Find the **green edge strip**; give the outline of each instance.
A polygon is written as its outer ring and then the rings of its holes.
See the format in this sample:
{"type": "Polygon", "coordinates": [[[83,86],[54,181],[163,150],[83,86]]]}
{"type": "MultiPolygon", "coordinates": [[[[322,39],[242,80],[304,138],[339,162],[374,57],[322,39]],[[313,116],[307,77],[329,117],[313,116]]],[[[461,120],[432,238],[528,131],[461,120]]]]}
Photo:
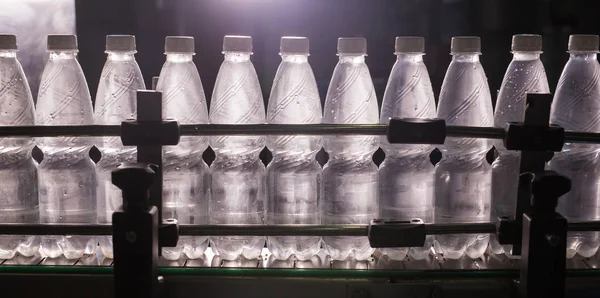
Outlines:
{"type": "MultiPolygon", "coordinates": [[[[159,269],[159,274],[166,276],[208,276],[231,277],[276,277],[283,278],[287,277],[296,278],[326,277],[331,278],[387,278],[391,279],[398,278],[412,279],[427,278],[516,278],[520,275],[518,270],[431,270],[427,271],[409,270],[347,270],[313,269],[268,269],[246,268],[172,268],[164,267],[159,269]]],[[[0,266],[0,274],[74,274],[97,275],[109,275],[113,273],[113,267],[60,266],[0,266]]],[[[600,270],[567,270],[567,277],[588,276],[600,276],[600,270]]]]}

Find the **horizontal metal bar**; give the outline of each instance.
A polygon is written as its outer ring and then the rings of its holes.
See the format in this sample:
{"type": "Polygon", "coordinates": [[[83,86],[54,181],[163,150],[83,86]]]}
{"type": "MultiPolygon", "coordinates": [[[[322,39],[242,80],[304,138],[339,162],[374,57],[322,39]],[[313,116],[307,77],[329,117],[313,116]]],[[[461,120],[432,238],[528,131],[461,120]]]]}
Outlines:
{"type": "Polygon", "coordinates": [[[181,135],[386,135],[387,131],[387,125],[381,124],[284,124],[260,124],[244,125],[222,124],[206,124],[202,125],[181,125],[180,129],[181,135]]]}
{"type": "Polygon", "coordinates": [[[578,232],[591,231],[600,231],[600,221],[588,221],[584,222],[569,222],[568,225],[568,231],[578,232]]]}
{"type": "Polygon", "coordinates": [[[0,224],[0,235],[112,235],[112,225],[108,224],[104,225],[78,224],[0,224]]]}
{"type": "Polygon", "coordinates": [[[489,127],[483,127],[461,126],[446,126],[446,137],[461,137],[476,138],[499,139],[503,139],[505,134],[505,130],[501,128],[489,127]]]}
{"type": "Polygon", "coordinates": [[[69,136],[120,136],[121,126],[119,125],[82,125],[80,126],[8,126],[0,127],[0,137],[46,137],[69,136]]]}
{"type": "Polygon", "coordinates": [[[596,144],[600,144],[600,134],[598,133],[580,132],[565,132],[565,142],[568,143],[583,143],[596,144]]]}
{"type": "MultiPolygon", "coordinates": [[[[181,236],[368,236],[368,225],[271,225],[267,226],[253,225],[179,225],[179,231],[181,236]]],[[[0,235],[112,235],[112,225],[89,225],[67,224],[0,224],[0,235]]],[[[431,235],[440,234],[495,233],[495,223],[461,223],[459,224],[425,224],[426,234],[431,235]]],[[[595,225],[588,226],[600,229],[600,222],[595,225]]]]}
{"type": "Polygon", "coordinates": [[[425,224],[425,231],[426,235],[458,234],[484,234],[489,233],[496,234],[496,227],[495,223],[446,223],[444,224],[425,224]]]}
{"type": "MultiPolygon", "coordinates": [[[[239,135],[387,135],[387,125],[381,124],[301,124],[297,125],[285,124],[264,124],[242,125],[216,124],[186,124],[179,127],[182,136],[239,135]]],[[[80,126],[8,126],[0,127],[0,137],[46,137],[69,136],[120,136],[120,125],[84,125],[80,126]]],[[[447,137],[458,137],[502,139],[505,133],[503,128],[485,127],[455,126],[446,126],[447,137]]],[[[576,132],[565,132],[565,143],[593,143],[600,144],[600,133],[576,132]]]]}

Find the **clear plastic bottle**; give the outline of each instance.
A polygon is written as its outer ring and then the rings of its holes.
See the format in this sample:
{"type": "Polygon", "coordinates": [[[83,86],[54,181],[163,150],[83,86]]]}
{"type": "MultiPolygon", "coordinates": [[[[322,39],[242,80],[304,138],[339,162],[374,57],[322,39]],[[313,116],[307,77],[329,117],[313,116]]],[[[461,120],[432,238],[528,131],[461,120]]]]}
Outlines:
{"type": "MultiPolygon", "coordinates": [[[[210,224],[230,224],[259,225],[263,224],[265,197],[265,167],[259,158],[259,154],[266,144],[263,136],[216,136],[210,138],[210,144],[217,157],[211,165],[211,194],[209,210],[210,224]]],[[[248,36],[225,36],[223,46],[225,59],[218,72],[210,107],[210,124],[262,124],[266,122],[264,104],[258,78],[250,57],[252,53],[252,39],[248,36]]],[[[241,256],[250,259],[258,258],[265,244],[265,238],[253,236],[223,236],[211,238],[211,247],[215,254],[226,260],[233,260],[241,256]]]]}
{"type": "MultiPolygon", "coordinates": [[[[321,210],[321,219],[323,224],[338,224],[342,225],[367,224],[373,219],[377,218],[378,208],[378,169],[372,160],[372,155],[378,148],[379,138],[375,136],[331,136],[324,138],[324,148],[329,154],[329,160],[323,170],[323,192],[321,210]]],[[[376,124],[379,120],[377,101],[372,80],[365,61],[366,51],[366,38],[338,38],[339,61],[336,66],[329,86],[325,103],[323,123],[332,124],[376,124]]],[[[358,260],[367,260],[375,250],[370,247],[367,237],[329,237],[322,237],[330,256],[333,260],[343,260],[351,256],[358,260]]]]}
{"type": "MultiPolygon", "coordinates": [[[[386,154],[386,158],[379,168],[379,216],[384,219],[407,220],[419,218],[428,223],[433,222],[434,168],[428,156],[435,147],[430,145],[391,145],[383,135],[380,139],[381,146],[386,154]]],[[[390,117],[411,118],[436,118],[435,100],[427,68],[423,62],[424,38],[420,37],[397,37],[395,49],[397,60],[392,69],[385,92],[381,110],[380,124],[388,124],[390,117]]],[[[413,259],[424,259],[429,254],[433,241],[433,236],[428,236],[424,246],[416,248],[389,248],[381,249],[382,253],[387,254],[392,260],[403,260],[408,252],[413,259]]]]}
{"type": "MultiPolygon", "coordinates": [[[[522,122],[524,118],[526,99],[526,93],[549,93],[549,87],[544,67],[540,59],[542,51],[542,37],[538,35],[514,35],[512,39],[512,47],[513,59],[509,65],[504,77],[499,94],[494,115],[494,127],[504,128],[508,122],[522,122]]],[[[495,140],[494,143],[499,155],[492,165],[492,198],[491,219],[495,220],[502,216],[514,216],[517,196],[520,161],[520,152],[505,150],[502,140],[495,140]]],[[[495,234],[491,234],[490,239],[490,247],[492,252],[496,254],[506,253],[510,256],[511,245],[503,246],[499,244],[495,234]]]]}
{"type": "MultiPolygon", "coordinates": [[[[0,138],[0,183],[2,187],[2,196],[0,200],[0,223],[39,223],[39,215],[37,185],[37,170],[31,154],[34,145],[32,137],[22,138],[0,138]]],[[[34,105],[30,89],[22,67],[17,58],[17,44],[15,35],[0,35],[0,91],[0,109],[3,113],[0,118],[0,126],[11,126],[34,125],[34,105]]],[[[1,235],[0,240],[0,259],[11,259],[17,252],[26,256],[32,256],[38,251],[41,237],[35,236],[1,235]]]]}
{"type": "MultiPolygon", "coordinates": [[[[106,40],[106,52],[108,56],[101,75],[96,96],[94,115],[94,123],[100,125],[120,125],[123,120],[135,118],[136,114],[136,106],[137,90],[145,89],[143,78],[139,67],[134,56],[136,50],[135,37],[131,35],[107,35],[106,40]]],[[[96,172],[98,184],[96,190],[98,223],[107,224],[112,222],[112,214],[122,203],[122,194],[120,189],[112,184],[111,173],[121,162],[136,162],[136,148],[123,146],[120,137],[102,137],[97,139],[96,145],[103,156],[96,166],[96,172]]],[[[108,258],[113,258],[112,241],[112,236],[102,236],[97,238],[103,255],[108,258]]]]}
{"type": "MultiPolygon", "coordinates": [[[[597,60],[599,37],[595,35],[570,35],[568,47],[570,58],[564,68],[558,83],[551,110],[550,123],[564,127],[568,131],[578,131],[600,133],[600,82],[598,78],[600,74],[600,66],[597,60]]],[[[600,151],[598,145],[588,144],[578,144],[566,143],[562,152],[556,153],[549,164],[549,168],[569,177],[572,181],[571,191],[560,198],[557,210],[570,221],[600,220],[600,192],[598,191],[600,183],[600,151]]],[[[590,257],[596,254],[600,243],[600,232],[570,232],[567,241],[567,257],[571,258],[577,253],[584,257],[590,257]]]]}
{"type": "MultiPolygon", "coordinates": [[[[88,154],[93,141],[88,137],[56,137],[37,139],[39,148],[43,151],[44,157],[38,168],[40,211],[40,219],[42,223],[92,224],[97,222],[96,205],[96,181],[95,166],[88,154]]],[[[75,35],[48,35],[49,59],[43,71],[36,109],[35,125],[90,125],[94,124],[91,97],[83,72],[76,58],[77,52],[77,40],[75,35]]],[[[97,245],[95,237],[87,236],[44,236],[42,240],[42,250],[49,257],[53,258],[62,255],[70,259],[80,258],[83,254],[93,254],[97,245]]]]}
{"type": "MultiPolygon", "coordinates": [[[[491,168],[484,157],[492,145],[490,140],[477,138],[447,138],[445,144],[440,147],[444,158],[436,165],[435,182],[435,223],[486,222],[490,221],[491,185],[491,168]]],[[[485,127],[493,126],[493,115],[491,97],[485,74],[479,59],[481,46],[479,37],[452,37],[451,51],[453,56],[442,85],[438,108],[438,117],[446,120],[446,125],[478,126],[485,127]]],[[[480,258],[488,246],[489,234],[456,235],[436,235],[434,243],[435,250],[450,259],[458,259],[464,254],[471,258],[480,258]]]]}
{"type": "MultiPolygon", "coordinates": [[[[267,201],[266,224],[320,224],[318,204],[321,180],[321,168],[315,158],[322,145],[322,138],[315,136],[273,136],[267,138],[267,147],[273,152],[273,159],[267,167],[267,201]]],[[[320,124],[322,119],[322,109],[315,78],[308,60],[309,50],[309,40],[305,37],[282,37],[280,46],[282,61],[275,76],[267,111],[267,122],[273,124],[320,124]]],[[[320,237],[268,237],[267,246],[276,259],[287,259],[293,254],[299,261],[307,260],[317,254],[320,248],[320,237]]]]}
{"type": "MultiPolygon", "coordinates": [[[[163,218],[176,218],[179,224],[208,224],[208,203],[209,169],[201,157],[208,145],[207,137],[183,136],[177,146],[166,146],[163,150],[163,218]]],[[[163,93],[163,118],[176,118],[180,124],[208,124],[208,112],[206,100],[200,77],[196,66],[193,61],[195,47],[194,38],[185,36],[168,36],[165,40],[166,61],[162,68],[155,90],[163,93]]],[[[177,246],[173,248],[163,248],[162,255],[167,259],[174,260],[179,259],[183,252],[190,260],[202,257],[208,245],[208,236],[181,236],[177,246]]]]}

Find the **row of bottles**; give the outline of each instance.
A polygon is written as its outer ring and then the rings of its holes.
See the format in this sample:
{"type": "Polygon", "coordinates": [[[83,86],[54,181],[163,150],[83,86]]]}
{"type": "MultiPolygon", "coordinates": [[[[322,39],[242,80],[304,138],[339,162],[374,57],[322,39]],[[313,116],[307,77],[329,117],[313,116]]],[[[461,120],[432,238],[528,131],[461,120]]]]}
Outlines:
{"type": "MultiPolygon", "coordinates": [[[[373,218],[411,219],[420,218],[427,222],[484,222],[502,215],[512,215],[515,204],[520,155],[486,139],[450,138],[440,147],[444,158],[434,167],[429,160],[432,145],[394,145],[377,136],[219,136],[211,137],[182,137],[178,145],[163,148],[163,217],[177,218],[180,224],[367,224],[373,218]],[[273,153],[273,161],[265,168],[257,155],[266,145],[273,153]],[[209,169],[202,159],[202,152],[210,145],[217,157],[209,169]],[[379,170],[372,160],[372,155],[380,145],[387,155],[379,170]],[[314,158],[322,146],[331,157],[322,170],[314,158]],[[484,157],[494,144],[500,155],[490,167],[484,157]]],[[[312,124],[316,123],[357,124],[386,123],[390,117],[443,118],[451,125],[503,127],[506,122],[523,120],[526,92],[550,92],[541,60],[541,37],[536,35],[514,35],[512,47],[514,57],[506,73],[493,114],[489,86],[479,59],[481,45],[478,37],[453,37],[451,46],[452,60],[444,80],[437,110],[428,73],[423,61],[424,39],[419,37],[397,37],[396,45],[397,60],[392,69],[379,115],[373,84],[365,60],[367,46],[364,38],[339,38],[338,47],[339,61],[335,68],[322,112],[316,82],[308,61],[309,41],[301,36],[281,38],[281,63],[276,74],[266,111],[256,73],[251,61],[252,39],[246,36],[225,36],[223,45],[224,61],[219,70],[209,112],[199,74],[193,62],[194,42],[193,37],[167,37],[165,43],[166,60],[155,88],[163,93],[163,117],[178,119],[181,124],[312,124]]],[[[0,142],[0,174],[6,195],[0,198],[0,221],[18,223],[110,223],[112,213],[121,203],[121,193],[110,182],[110,172],[120,162],[136,160],[136,148],[124,147],[117,137],[87,138],[48,138],[4,138],[0,142]],[[87,156],[91,145],[96,144],[103,156],[96,166],[87,156]],[[30,154],[35,143],[44,152],[43,160],[37,167],[30,154]]],[[[117,124],[136,115],[136,90],[145,88],[140,70],[135,60],[135,37],[119,35],[106,36],[107,61],[102,72],[94,109],[83,73],[77,61],[77,41],[74,35],[53,35],[48,37],[49,59],[43,74],[36,108],[16,55],[16,37],[0,34],[0,104],[2,125],[66,125],[117,124]]],[[[551,122],[570,130],[600,132],[596,115],[600,108],[596,101],[600,91],[597,60],[598,36],[572,35],[569,41],[570,60],[566,65],[553,102],[551,122]]],[[[596,170],[597,146],[566,144],[564,152],[557,154],[548,166],[573,178],[574,188],[558,208],[570,220],[599,220],[596,195],[600,186],[600,171],[596,170]]],[[[46,256],[76,258],[94,251],[98,242],[105,256],[112,257],[112,238],[81,236],[0,236],[0,258],[10,258],[17,252],[26,256],[34,254],[40,245],[46,256]]],[[[310,259],[323,245],[334,260],[369,258],[373,251],[365,237],[281,237],[269,237],[266,244],[276,258],[287,259],[292,255],[301,260],[310,259]]],[[[426,258],[432,246],[447,258],[480,257],[489,246],[494,253],[510,253],[510,247],[503,247],[488,235],[428,235],[425,247],[381,250],[393,259],[403,259],[407,254],[416,259],[426,258]]],[[[264,245],[265,237],[210,237],[212,250],[224,259],[257,258],[264,245]]],[[[208,237],[185,236],[175,248],[163,248],[163,255],[169,259],[201,257],[209,242],[208,237]]],[[[598,232],[569,234],[569,254],[594,255],[600,243],[598,232]]]]}

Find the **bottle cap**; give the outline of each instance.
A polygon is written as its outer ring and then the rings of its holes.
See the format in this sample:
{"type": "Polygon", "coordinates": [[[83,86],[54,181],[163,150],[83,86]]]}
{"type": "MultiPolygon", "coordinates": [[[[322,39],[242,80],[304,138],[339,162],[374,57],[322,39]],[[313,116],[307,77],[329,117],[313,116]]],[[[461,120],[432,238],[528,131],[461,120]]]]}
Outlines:
{"type": "Polygon", "coordinates": [[[2,34],[0,36],[0,50],[16,50],[17,48],[17,44],[16,35],[2,34]]]}
{"type": "Polygon", "coordinates": [[[305,55],[309,54],[309,39],[306,37],[298,37],[286,36],[281,38],[280,45],[280,53],[299,54],[305,55]]]}
{"type": "Polygon", "coordinates": [[[338,54],[350,54],[367,55],[367,43],[365,38],[355,37],[339,37],[337,46],[338,54]]]}
{"type": "Polygon", "coordinates": [[[452,37],[451,44],[451,53],[479,53],[481,50],[481,44],[480,37],[474,36],[458,36],[452,37]]]}
{"type": "Polygon", "coordinates": [[[195,47],[194,38],[189,36],[167,36],[165,39],[165,53],[195,53],[195,47]]]}
{"type": "Polygon", "coordinates": [[[136,51],[136,43],[134,35],[106,35],[106,51],[122,51],[127,52],[136,51]]]}
{"type": "Polygon", "coordinates": [[[152,90],[156,90],[157,85],[159,78],[159,76],[153,76],[152,79],[152,90]]]}
{"type": "Polygon", "coordinates": [[[599,35],[570,35],[568,45],[568,51],[576,51],[586,52],[584,51],[597,52],[599,49],[599,35]]]}
{"type": "Polygon", "coordinates": [[[511,50],[514,51],[529,51],[538,52],[542,51],[542,36],[534,34],[519,34],[517,35],[513,35],[512,39],[512,43],[511,50]]]}
{"type": "Polygon", "coordinates": [[[54,50],[77,50],[78,48],[77,39],[77,35],[48,35],[47,40],[47,49],[51,51],[54,50]]]}
{"type": "Polygon", "coordinates": [[[223,52],[252,52],[252,36],[226,35],[223,40],[223,52]]]}
{"type": "Polygon", "coordinates": [[[424,43],[425,41],[423,37],[409,36],[398,36],[395,40],[395,53],[420,53],[424,52],[424,43]]]}

